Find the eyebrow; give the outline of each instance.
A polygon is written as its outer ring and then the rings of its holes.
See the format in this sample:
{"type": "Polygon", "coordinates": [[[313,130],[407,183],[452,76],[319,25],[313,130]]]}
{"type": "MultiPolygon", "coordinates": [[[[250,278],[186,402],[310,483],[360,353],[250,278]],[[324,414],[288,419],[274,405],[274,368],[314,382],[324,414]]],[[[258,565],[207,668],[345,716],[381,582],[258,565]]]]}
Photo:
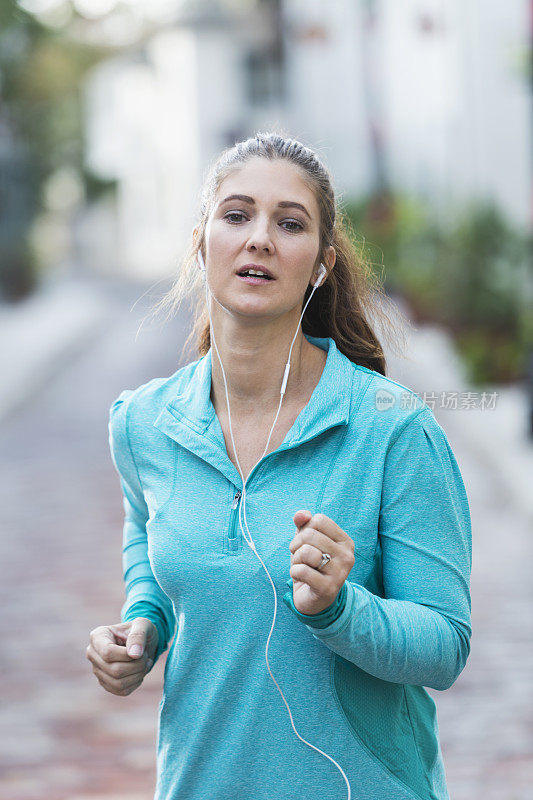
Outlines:
{"type": "MultiPolygon", "coordinates": [[[[240,194],[232,194],[221,201],[219,205],[223,205],[225,203],[231,200],[239,200],[255,206],[255,202],[252,197],[240,194]]],[[[281,208],[286,208],[293,207],[301,209],[307,216],[311,221],[311,218],[306,208],[301,204],[294,201],[280,201],[277,206],[281,208]]]]}

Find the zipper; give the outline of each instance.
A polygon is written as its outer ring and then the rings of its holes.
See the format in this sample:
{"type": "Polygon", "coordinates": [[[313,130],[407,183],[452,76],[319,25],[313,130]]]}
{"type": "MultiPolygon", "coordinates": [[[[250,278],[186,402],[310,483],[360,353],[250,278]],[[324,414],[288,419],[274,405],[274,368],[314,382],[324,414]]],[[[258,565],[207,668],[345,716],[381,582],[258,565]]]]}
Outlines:
{"type": "MultiPolygon", "coordinates": [[[[228,547],[230,552],[238,554],[242,546],[242,534],[237,536],[238,507],[242,494],[242,490],[238,489],[234,495],[230,511],[232,515],[230,523],[230,527],[226,539],[226,547],[228,547]]],[[[259,462],[255,465],[249,474],[246,481],[247,485],[254,474],[271,457],[312,439],[321,434],[325,431],[321,431],[313,436],[298,442],[282,443],[276,450],[272,451],[261,458],[259,462]]],[[[328,430],[339,425],[339,423],[334,423],[323,430],[328,430]]]]}
{"type": "MultiPolygon", "coordinates": [[[[237,489],[233,497],[233,501],[231,505],[231,512],[233,516],[231,520],[230,529],[227,538],[230,548],[234,553],[239,549],[241,536],[237,540],[237,535],[236,531],[238,514],[237,508],[242,495],[242,489],[237,489]]],[[[256,470],[258,470],[270,456],[276,455],[297,446],[303,442],[292,443],[286,442],[277,448],[264,456],[259,460],[247,477],[246,482],[249,485],[250,479],[256,470]]],[[[320,432],[309,438],[312,439],[324,432],[320,432]]],[[[328,426],[331,428],[337,427],[338,423],[328,426]]],[[[309,441],[307,438],[302,441],[309,441]]]]}
{"type": "Polygon", "coordinates": [[[234,552],[238,550],[240,546],[240,539],[237,538],[238,505],[242,494],[242,490],[236,490],[231,507],[231,516],[230,529],[228,535],[228,543],[230,547],[230,550],[234,552]]]}
{"type": "Polygon", "coordinates": [[[234,510],[236,509],[241,496],[242,492],[241,490],[238,490],[235,495],[233,501],[233,505],[232,503],[231,509],[234,510]]]}

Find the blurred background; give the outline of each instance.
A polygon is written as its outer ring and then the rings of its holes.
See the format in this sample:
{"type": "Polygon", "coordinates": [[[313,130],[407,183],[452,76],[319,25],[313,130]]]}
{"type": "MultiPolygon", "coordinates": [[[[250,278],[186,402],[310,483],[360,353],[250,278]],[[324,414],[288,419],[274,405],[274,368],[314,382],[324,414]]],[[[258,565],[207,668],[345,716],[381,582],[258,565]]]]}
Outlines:
{"type": "Polygon", "coordinates": [[[533,584],[530,577],[533,552],[533,457],[532,80],[533,2],[525,0],[178,0],[0,0],[0,450],[2,515],[0,549],[2,707],[0,713],[0,796],[10,800],[144,800],[154,794],[156,718],[166,656],[162,657],[138,691],[127,697],[112,696],[99,686],[84,653],[93,627],[119,621],[124,596],[121,571],[122,501],[106,443],[108,408],[121,390],[173,372],[183,364],[182,345],[191,327],[187,308],[165,324],[145,323],[151,308],[169,287],[196,220],[201,183],[208,166],[222,149],[259,131],[278,130],[317,150],[332,171],[339,199],[365,252],[408,331],[404,353],[388,352],[389,376],[420,393],[445,430],[461,468],[470,501],[473,528],[472,649],[468,664],[451,690],[434,692],[450,793],[452,800],[531,800],[533,796],[533,584]]]}

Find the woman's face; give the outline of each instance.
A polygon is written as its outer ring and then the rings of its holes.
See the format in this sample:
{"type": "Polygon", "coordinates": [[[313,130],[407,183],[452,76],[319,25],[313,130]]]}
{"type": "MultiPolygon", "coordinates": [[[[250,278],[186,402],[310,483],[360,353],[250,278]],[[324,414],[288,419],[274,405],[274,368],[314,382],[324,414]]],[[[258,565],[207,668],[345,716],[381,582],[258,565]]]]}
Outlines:
{"type": "Polygon", "coordinates": [[[214,207],[206,225],[205,263],[210,290],[218,302],[231,313],[238,315],[276,317],[294,310],[300,315],[305,291],[310,282],[316,279],[319,250],[319,208],[313,193],[305,184],[298,169],[285,160],[269,160],[257,157],[247,162],[228,176],[220,185],[214,207]],[[237,274],[248,264],[268,270],[273,278],[253,284],[237,274]]]}

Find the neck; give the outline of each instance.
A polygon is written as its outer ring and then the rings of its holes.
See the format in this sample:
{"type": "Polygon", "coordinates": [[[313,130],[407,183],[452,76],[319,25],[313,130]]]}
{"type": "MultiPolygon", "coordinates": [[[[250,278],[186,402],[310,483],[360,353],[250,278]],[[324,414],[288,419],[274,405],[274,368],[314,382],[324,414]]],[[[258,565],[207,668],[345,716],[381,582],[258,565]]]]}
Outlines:
{"type": "MultiPolygon", "coordinates": [[[[214,318],[216,344],[225,372],[231,411],[241,417],[261,417],[277,409],[280,399],[280,392],[286,363],[298,320],[291,316],[290,320],[280,320],[266,330],[264,324],[243,327],[226,320],[226,324],[218,324],[214,318]]],[[[300,326],[291,351],[291,366],[283,402],[284,407],[303,395],[307,390],[309,382],[313,379],[317,363],[324,364],[326,355],[321,349],[311,345],[303,335],[300,326]]],[[[223,374],[213,342],[211,342],[212,376],[211,400],[217,413],[227,407],[223,374]]]]}

